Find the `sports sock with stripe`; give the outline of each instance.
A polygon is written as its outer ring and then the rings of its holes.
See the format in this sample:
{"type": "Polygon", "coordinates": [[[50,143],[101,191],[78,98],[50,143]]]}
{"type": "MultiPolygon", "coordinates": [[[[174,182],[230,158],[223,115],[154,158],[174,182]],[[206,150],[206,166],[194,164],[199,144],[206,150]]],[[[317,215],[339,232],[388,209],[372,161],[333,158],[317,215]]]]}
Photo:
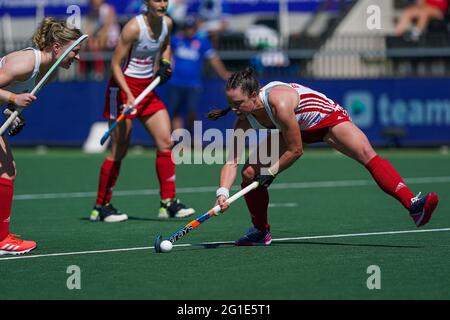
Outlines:
{"type": "Polygon", "coordinates": [[[174,198],[176,193],[175,176],[175,164],[172,159],[172,151],[159,151],[158,149],[156,160],[156,169],[160,186],[160,195],[161,199],[170,199],[174,198]]]}
{"type": "Polygon", "coordinates": [[[409,210],[411,206],[411,199],[415,196],[406,185],[403,179],[393,166],[392,166],[388,160],[383,159],[377,155],[373,158],[366,164],[366,168],[367,168],[378,185],[383,191],[392,196],[402,203],[403,206],[409,210]]]}
{"type": "MultiPolygon", "coordinates": [[[[267,214],[269,202],[269,195],[268,191],[266,187],[260,187],[247,193],[244,197],[248,208],[250,212],[251,217],[254,227],[264,232],[268,226],[268,218],[267,214]]],[[[242,182],[241,187],[242,189],[248,186],[251,183],[242,182]]]]}
{"type": "Polygon", "coordinates": [[[112,191],[116,183],[117,179],[119,175],[121,165],[121,161],[112,161],[108,159],[105,159],[101,167],[97,196],[96,203],[97,206],[103,206],[109,203],[112,197],[112,191]]]}

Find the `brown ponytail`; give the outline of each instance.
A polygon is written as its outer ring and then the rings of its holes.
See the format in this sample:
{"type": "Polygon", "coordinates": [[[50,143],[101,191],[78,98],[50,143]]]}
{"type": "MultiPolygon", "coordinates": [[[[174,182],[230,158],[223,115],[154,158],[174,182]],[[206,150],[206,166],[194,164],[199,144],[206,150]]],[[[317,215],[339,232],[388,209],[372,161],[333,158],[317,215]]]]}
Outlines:
{"type": "Polygon", "coordinates": [[[225,109],[215,109],[208,112],[207,115],[208,119],[213,120],[215,121],[229,113],[231,110],[231,108],[229,107],[225,109]]]}
{"type": "Polygon", "coordinates": [[[51,46],[55,43],[60,43],[62,46],[72,41],[76,40],[82,36],[80,29],[69,27],[66,22],[61,20],[57,20],[52,17],[48,17],[43,20],[38,28],[34,34],[32,40],[34,44],[39,50],[43,50],[51,46]]]}
{"type": "MultiPolygon", "coordinates": [[[[232,89],[241,88],[243,93],[249,95],[256,91],[257,93],[260,89],[260,85],[254,74],[255,74],[254,69],[250,67],[245,68],[247,69],[233,73],[229,78],[226,85],[226,91],[232,89]]],[[[222,117],[226,115],[232,109],[229,107],[225,109],[216,109],[208,112],[207,117],[212,120],[217,120],[222,117]]]]}

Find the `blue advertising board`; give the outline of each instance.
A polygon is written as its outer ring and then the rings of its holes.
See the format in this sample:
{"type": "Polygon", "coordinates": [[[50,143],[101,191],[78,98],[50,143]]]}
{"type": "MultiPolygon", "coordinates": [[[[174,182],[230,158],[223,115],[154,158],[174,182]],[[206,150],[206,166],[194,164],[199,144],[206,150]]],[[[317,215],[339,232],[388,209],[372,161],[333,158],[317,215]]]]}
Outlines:
{"type": "Polygon", "coordinates": [[[70,11],[68,12],[69,7],[73,6],[77,6],[81,9],[81,13],[84,14],[87,10],[89,4],[89,0],[0,0],[0,17],[6,14],[8,14],[13,17],[31,17],[35,16],[37,12],[37,8],[44,8],[44,16],[62,16],[69,15],[73,12],[70,11]]]}
{"type": "MultiPolygon", "coordinates": [[[[367,135],[374,145],[386,145],[392,143],[385,133],[386,129],[400,129],[405,133],[400,142],[405,146],[427,146],[450,145],[450,78],[432,79],[394,79],[372,80],[317,80],[293,78],[277,79],[262,79],[261,84],[276,80],[300,83],[325,94],[346,108],[354,121],[367,135]]],[[[86,139],[93,123],[106,120],[102,118],[106,82],[71,82],[49,84],[39,93],[37,102],[23,113],[28,122],[25,128],[18,136],[8,138],[13,145],[34,145],[38,144],[66,146],[81,146],[86,139]]],[[[198,111],[198,117],[202,122],[202,129],[217,128],[222,131],[233,126],[234,114],[229,114],[223,119],[214,122],[207,119],[205,115],[209,110],[226,106],[223,80],[209,80],[205,85],[198,111]]],[[[133,144],[152,145],[153,142],[143,128],[136,122],[133,135],[133,144]]],[[[163,101],[167,101],[167,87],[163,85],[157,90],[163,101]]]]}
{"type": "Polygon", "coordinates": [[[433,145],[450,144],[450,93],[447,86],[450,85],[450,79],[437,79],[400,79],[366,80],[320,81],[311,84],[347,109],[352,119],[368,136],[374,144],[384,144],[389,143],[388,132],[394,132],[401,133],[399,138],[402,145],[433,145]]]}
{"type": "MultiPolygon", "coordinates": [[[[280,1],[276,0],[222,0],[222,8],[225,13],[232,14],[245,14],[257,12],[260,12],[277,14],[280,9],[280,1]]],[[[286,0],[288,5],[288,10],[291,12],[312,12],[316,11],[320,8],[329,11],[335,10],[342,6],[344,2],[349,2],[351,1],[333,0],[332,1],[326,0],[286,0]]],[[[201,0],[190,1],[189,11],[196,13],[202,1],[201,0]]]]}
{"type": "MultiPolygon", "coordinates": [[[[21,17],[26,16],[30,17],[35,16],[37,7],[44,6],[44,15],[63,16],[69,14],[68,9],[71,6],[79,6],[83,15],[87,12],[89,4],[89,0],[0,0],[0,17],[6,13],[14,17],[21,17]]],[[[231,14],[245,14],[258,12],[275,13],[279,11],[279,0],[222,0],[223,12],[231,14]]],[[[342,0],[287,0],[289,12],[311,12],[315,11],[321,6],[326,4],[325,10],[335,10],[340,5],[342,5],[342,0]]],[[[143,3],[142,0],[106,0],[106,2],[115,6],[116,10],[119,15],[128,15],[138,13],[143,3]]],[[[192,13],[197,11],[202,0],[187,0],[188,8],[188,12],[192,13]]]]}

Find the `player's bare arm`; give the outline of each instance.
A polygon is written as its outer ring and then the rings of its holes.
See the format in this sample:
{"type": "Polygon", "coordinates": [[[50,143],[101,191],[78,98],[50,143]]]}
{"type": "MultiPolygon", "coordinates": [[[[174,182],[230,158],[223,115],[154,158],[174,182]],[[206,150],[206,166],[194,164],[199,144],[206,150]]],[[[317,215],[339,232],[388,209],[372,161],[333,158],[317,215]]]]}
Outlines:
{"type": "MultiPolygon", "coordinates": [[[[14,81],[26,81],[32,74],[35,62],[34,53],[30,50],[26,51],[16,52],[7,56],[4,61],[2,68],[0,68],[0,88],[6,87],[14,81]]],[[[0,89],[0,103],[9,103],[21,107],[27,107],[37,98],[29,93],[15,94],[7,90],[0,89]]]]}
{"type": "Polygon", "coordinates": [[[272,107],[275,121],[279,124],[281,136],[286,146],[286,150],[280,157],[280,159],[269,170],[274,174],[278,174],[292,165],[303,153],[303,147],[300,129],[295,116],[294,110],[300,101],[296,91],[286,86],[278,86],[272,90],[269,96],[269,102],[272,107]]]}
{"type": "Polygon", "coordinates": [[[230,77],[232,73],[227,70],[223,62],[217,54],[216,54],[211,57],[210,57],[209,61],[215,72],[225,81],[230,77]]]}
{"type": "MultiPolygon", "coordinates": [[[[239,160],[244,150],[244,146],[236,143],[236,139],[233,138],[230,143],[232,144],[230,150],[230,155],[229,153],[228,158],[221,171],[220,180],[220,186],[229,189],[231,188],[235,180],[237,174],[237,170],[239,165],[239,160]]],[[[237,119],[234,126],[234,136],[236,136],[236,133],[239,134],[239,131],[244,132],[250,129],[250,125],[247,119],[237,119]]]]}
{"type": "Polygon", "coordinates": [[[111,63],[112,72],[115,80],[119,87],[127,94],[128,98],[128,104],[131,105],[134,101],[134,97],[131,92],[126,82],[122,69],[122,63],[127,57],[132,47],[134,42],[138,40],[140,29],[137,21],[135,18],[128,22],[125,26],[121,34],[116,48],[113,55],[111,63]]]}
{"type": "Polygon", "coordinates": [[[99,37],[103,40],[101,41],[106,41],[106,40],[108,36],[108,30],[110,29],[114,22],[115,15],[115,11],[114,7],[110,6],[109,8],[108,6],[108,13],[104,24],[98,32],[97,35],[99,37]]]}
{"type": "MultiPolygon", "coordinates": [[[[230,150],[234,150],[228,155],[228,159],[222,168],[220,175],[220,188],[224,188],[230,190],[236,178],[239,165],[239,160],[243,152],[245,146],[243,145],[237,144],[235,139],[230,140],[232,144],[230,150]]],[[[237,119],[234,126],[234,132],[244,131],[244,132],[251,128],[250,124],[246,118],[242,119],[237,119]]],[[[222,212],[228,208],[228,204],[225,203],[227,196],[218,196],[217,199],[216,204],[220,205],[222,212]]]]}
{"type": "Polygon", "coordinates": [[[172,53],[170,43],[170,34],[172,33],[173,25],[172,19],[170,17],[164,16],[163,18],[165,21],[167,25],[168,29],[168,33],[163,44],[161,51],[161,59],[165,59],[170,61],[172,57],[172,53]]]}

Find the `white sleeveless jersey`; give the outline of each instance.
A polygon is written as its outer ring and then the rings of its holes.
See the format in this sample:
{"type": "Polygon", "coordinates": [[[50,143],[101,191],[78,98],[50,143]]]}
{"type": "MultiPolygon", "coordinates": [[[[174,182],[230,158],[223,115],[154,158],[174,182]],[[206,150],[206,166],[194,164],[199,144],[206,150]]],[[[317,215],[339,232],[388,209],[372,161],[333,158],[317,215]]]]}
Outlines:
{"type": "MultiPolygon", "coordinates": [[[[39,70],[41,62],[41,58],[40,51],[30,47],[22,50],[23,51],[29,50],[33,50],[35,57],[35,63],[33,71],[31,77],[24,81],[14,81],[7,86],[0,89],[9,91],[18,94],[31,92],[35,85],[35,83],[39,70]]],[[[0,68],[2,68],[5,62],[5,56],[0,61],[0,68]]]]}
{"type": "MultiPolygon", "coordinates": [[[[285,83],[277,81],[268,84],[260,90],[259,96],[263,103],[265,110],[276,127],[279,129],[279,126],[274,119],[268,99],[269,94],[273,87],[282,85],[284,86],[288,86],[296,90],[299,96],[299,103],[294,110],[297,121],[301,130],[304,130],[312,127],[316,125],[335,111],[343,110],[344,109],[335,102],[324,95],[307,87],[294,83],[285,83]]],[[[265,128],[259,123],[253,115],[249,114],[247,118],[254,129],[261,129],[265,128]]]]}
{"type": "Polygon", "coordinates": [[[129,55],[123,69],[124,74],[130,77],[139,79],[150,78],[153,76],[155,63],[158,60],[162,46],[168,34],[168,27],[166,21],[162,18],[162,30],[158,39],[152,39],[148,32],[147,26],[144,19],[144,15],[135,16],[140,28],[139,39],[133,45],[129,53],[129,55]]]}

